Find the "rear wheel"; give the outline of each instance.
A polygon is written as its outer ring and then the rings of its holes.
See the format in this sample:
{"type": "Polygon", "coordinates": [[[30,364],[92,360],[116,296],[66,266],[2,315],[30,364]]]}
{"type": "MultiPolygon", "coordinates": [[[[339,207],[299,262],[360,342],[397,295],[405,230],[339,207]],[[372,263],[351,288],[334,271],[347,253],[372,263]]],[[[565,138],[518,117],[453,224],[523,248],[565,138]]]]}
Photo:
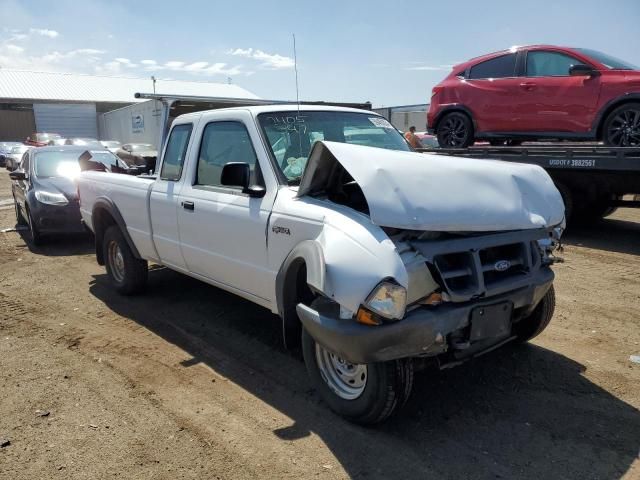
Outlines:
{"type": "Polygon", "coordinates": [[[406,403],[412,389],[414,372],[412,360],[408,359],[366,364],[352,364],[319,345],[304,328],[302,334],[302,350],[309,377],[323,399],[333,411],[353,422],[365,425],[378,423],[385,420],[406,403]]]}
{"type": "Polygon", "coordinates": [[[459,112],[453,112],[448,114],[438,123],[437,132],[437,136],[440,147],[447,148],[466,148],[474,143],[474,134],[472,122],[466,114],[459,112]]]}
{"type": "Polygon", "coordinates": [[[552,285],[531,314],[514,325],[515,333],[519,342],[525,342],[530,340],[539,335],[549,324],[553,316],[555,309],[555,293],[554,286],[552,285]]]}
{"type": "Polygon", "coordinates": [[[611,112],[605,121],[603,131],[603,140],[606,145],[625,147],[635,147],[640,146],[640,103],[628,103],[617,108],[611,112]]]}
{"type": "Polygon", "coordinates": [[[139,292],[145,287],[148,275],[148,266],[146,261],[135,257],[118,226],[111,226],[107,230],[104,236],[103,243],[103,257],[105,261],[107,273],[116,291],[124,295],[131,295],[139,292]]]}

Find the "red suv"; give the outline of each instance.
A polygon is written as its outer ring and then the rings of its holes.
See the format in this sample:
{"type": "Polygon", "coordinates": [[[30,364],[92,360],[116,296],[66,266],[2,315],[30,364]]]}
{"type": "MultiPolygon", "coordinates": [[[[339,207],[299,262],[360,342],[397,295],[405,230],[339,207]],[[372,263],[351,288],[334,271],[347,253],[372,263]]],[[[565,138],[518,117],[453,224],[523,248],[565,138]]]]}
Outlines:
{"type": "Polygon", "coordinates": [[[24,144],[37,147],[47,146],[50,141],[62,139],[61,135],[53,133],[34,133],[25,140],[24,144]]]}
{"type": "Polygon", "coordinates": [[[427,117],[428,131],[437,135],[441,147],[467,147],[478,139],[487,140],[496,145],[507,143],[516,144],[524,140],[555,139],[586,140],[602,140],[609,146],[640,146],[640,69],[628,63],[590,49],[538,45],[525,47],[517,47],[476,58],[455,67],[450,75],[433,88],[431,102],[427,117]]]}

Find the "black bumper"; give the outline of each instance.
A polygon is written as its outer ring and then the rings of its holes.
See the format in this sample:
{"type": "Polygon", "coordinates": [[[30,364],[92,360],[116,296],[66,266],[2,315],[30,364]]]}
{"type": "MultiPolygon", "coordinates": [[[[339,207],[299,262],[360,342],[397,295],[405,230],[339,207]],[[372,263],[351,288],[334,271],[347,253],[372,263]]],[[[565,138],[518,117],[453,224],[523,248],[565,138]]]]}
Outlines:
{"type": "MultiPolygon", "coordinates": [[[[511,292],[489,298],[461,303],[447,303],[434,307],[420,307],[408,313],[403,320],[378,326],[366,326],[351,320],[340,320],[335,304],[329,303],[320,306],[318,312],[302,304],[297,305],[297,313],[307,331],[318,343],[351,363],[371,363],[418,356],[432,356],[444,352],[447,347],[447,335],[469,326],[472,310],[478,307],[487,306],[510,301],[514,310],[532,311],[551,286],[554,276],[550,268],[542,268],[537,273],[531,285],[511,292]]],[[[477,342],[484,349],[488,349],[510,337],[506,335],[493,338],[484,338],[477,342]]]]}
{"type": "Polygon", "coordinates": [[[31,214],[35,222],[40,233],[49,234],[81,233],[85,232],[82,222],[78,203],[75,201],[63,206],[54,205],[50,205],[39,203],[31,205],[31,214]]]}

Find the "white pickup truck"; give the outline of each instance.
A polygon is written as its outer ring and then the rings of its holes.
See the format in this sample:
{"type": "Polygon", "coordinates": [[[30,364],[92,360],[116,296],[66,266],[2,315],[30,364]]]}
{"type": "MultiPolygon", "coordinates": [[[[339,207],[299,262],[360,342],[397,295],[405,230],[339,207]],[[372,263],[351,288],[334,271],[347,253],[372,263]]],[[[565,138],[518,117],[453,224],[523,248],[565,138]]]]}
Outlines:
{"type": "Polygon", "coordinates": [[[554,312],[552,248],[565,219],[562,199],[546,172],[538,166],[414,153],[399,133],[384,118],[367,111],[332,107],[276,105],[215,110],[180,116],[174,121],[155,176],[135,176],[85,171],[78,180],[82,220],[95,234],[97,262],[105,266],[115,289],[126,295],[143,290],[149,260],[229,291],[265,307],[281,317],[286,345],[301,345],[305,362],[312,382],[332,409],[353,421],[366,424],[382,421],[406,401],[412,386],[414,367],[430,357],[445,369],[511,341],[526,341],[543,331],[554,312]]]}

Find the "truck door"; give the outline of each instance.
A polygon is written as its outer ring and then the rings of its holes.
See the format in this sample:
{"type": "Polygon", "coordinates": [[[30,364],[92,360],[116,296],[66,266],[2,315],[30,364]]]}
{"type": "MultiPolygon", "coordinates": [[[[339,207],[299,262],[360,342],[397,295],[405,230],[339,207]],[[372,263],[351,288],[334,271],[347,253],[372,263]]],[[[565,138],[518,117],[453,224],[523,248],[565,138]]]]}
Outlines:
{"type": "Polygon", "coordinates": [[[248,112],[235,112],[233,116],[223,117],[218,114],[215,121],[200,120],[199,141],[192,144],[199,150],[190,153],[190,181],[186,181],[181,191],[178,218],[183,254],[189,271],[221,285],[248,294],[259,302],[272,299],[275,273],[267,270],[266,229],[270,212],[276,193],[276,183],[266,184],[263,175],[264,169],[269,167],[267,159],[263,158],[262,169],[254,145],[261,145],[256,130],[246,128],[254,121],[248,112]],[[222,167],[231,162],[249,163],[251,173],[251,184],[266,186],[266,194],[260,198],[250,196],[238,188],[223,186],[221,182],[222,167]]]}
{"type": "Polygon", "coordinates": [[[179,195],[184,183],[184,176],[183,169],[193,125],[188,123],[173,126],[165,149],[160,172],[158,179],[154,182],[150,196],[150,214],[153,242],[162,263],[180,270],[186,270],[186,264],[181,252],[177,216],[179,195]]]}

